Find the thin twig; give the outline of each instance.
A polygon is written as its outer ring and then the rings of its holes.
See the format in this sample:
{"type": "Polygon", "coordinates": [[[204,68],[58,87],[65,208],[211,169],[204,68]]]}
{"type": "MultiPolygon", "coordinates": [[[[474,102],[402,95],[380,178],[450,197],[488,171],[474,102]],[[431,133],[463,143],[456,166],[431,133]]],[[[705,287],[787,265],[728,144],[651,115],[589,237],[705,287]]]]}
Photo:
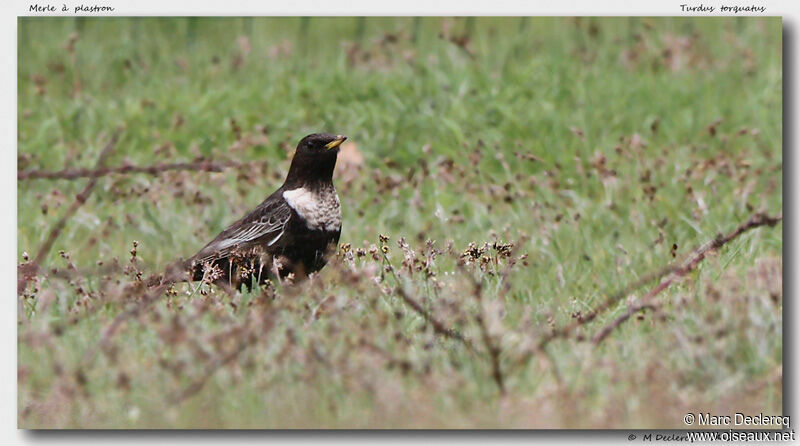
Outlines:
{"type": "Polygon", "coordinates": [[[771,217],[763,213],[757,213],[730,233],[726,235],[719,234],[716,238],[702,245],[692,252],[680,267],[676,268],[672,273],[646,294],[640,298],[638,303],[629,307],[628,311],[616,319],[610,324],[599,331],[593,338],[593,344],[598,344],[610,334],[614,329],[627,320],[635,313],[647,309],[655,310],[658,305],[650,302],[653,298],[678,280],[694,270],[705,257],[708,252],[717,250],[746,231],[761,226],[774,226],[782,220],[782,215],[771,217]]]}
{"type": "Polygon", "coordinates": [[[492,377],[499,389],[501,395],[506,395],[505,382],[500,363],[501,349],[498,344],[493,341],[490,335],[486,321],[486,313],[483,302],[482,295],[483,288],[481,282],[475,280],[475,285],[474,296],[477,302],[479,309],[479,314],[476,315],[476,321],[481,330],[482,339],[489,355],[492,369],[492,377]]]}
{"type": "Polygon", "coordinates": [[[264,339],[274,326],[274,313],[268,311],[263,314],[261,324],[256,324],[255,329],[248,327],[249,321],[244,322],[245,333],[237,335],[240,340],[232,350],[213,359],[204,370],[200,377],[195,380],[181,391],[170,398],[171,404],[178,404],[182,402],[201,391],[210,378],[221,368],[234,360],[244,351],[257,343],[259,339],[264,339]]]}
{"type": "Polygon", "coordinates": [[[677,279],[684,276],[694,269],[705,257],[708,252],[717,250],[724,245],[749,230],[763,226],[773,227],[782,221],[782,214],[772,217],[760,212],[755,214],[727,235],[719,234],[711,241],[707,242],[685,256],[682,262],[662,268],[635,281],[610,296],[591,312],[582,318],[559,328],[555,329],[541,337],[540,341],[523,355],[517,363],[518,367],[524,366],[536,352],[542,351],[547,344],[556,338],[566,338],[579,326],[587,324],[606,311],[635,290],[654,280],[659,280],[672,273],[671,277],[663,281],[649,292],[647,296],[654,296],[668,287],[677,279]]]}
{"type": "Polygon", "coordinates": [[[402,284],[402,282],[397,274],[393,265],[388,258],[386,253],[382,253],[383,262],[388,266],[388,269],[397,284],[395,291],[402,300],[416,312],[423,317],[425,321],[431,325],[436,333],[448,338],[454,339],[463,343],[471,352],[475,352],[474,347],[470,341],[460,333],[447,327],[444,323],[435,318],[432,313],[426,311],[418,301],[408,294],[402,284]]]}
{"type": "Polygon", "coordinates": [[[95,178],[115,174],[125,174],[142,173],[155,176],[168,171],[186,171],[219,172],[231,168],[240,168],[257,164],[266,165],[264,161],[256,163],[254,162],[220,161],[201,160],[192,162],[161,163],[145,166],[125,165],[113,167],[101,167],[93,169],[80,168],[76,169],[65,169],[58,171],[48,171],[35,169],[26,171],[18,172],[18,180],[45,179],[56,180],[60,179],[69,180],[83,178],[95,178]]]}
{"type": "Polygon", "coordinates": [[[604,327],[592,338],[592,342],[596,345],[600,343],[618,327],[636,313],[647,310],[656,311],[660,306],[660,304],[648,302],[639,302],[633,304],[628,307],[627,311],[618,317],[608,325],[604,327]]]}
{"type": "Polygon", "coordinates": [[[359,339],[358,345],[381,356],[386,362],[392,366],[397,366],[404,370],[412,373],[419,378],[424,378],[426,374],[416,369],[415,369],[410,361],[406,359],[398,359],[384,348],[380,347],[371,341],[363,337],[359,339]]]}
{"type": "Polygon", "coordinates": [[[460,333],[457,331],[448,327],[429,312],[425,310],[419,302],[407,293],[402,285],[400,284],[394,289],[400,298],[416,312],[424,318],[426,322],[433,326],[434,332],[445,337],[457,340],[464,344],[469,350],[474,352],[474,347],[470,341],[460,333]]]}
{"type": "MultiPolygon", "coordinates": [[[[27,285],[28,281],[38,272],[39,266],[49,252],[56,240],[60,235],[69,219],[76,213],[78,209],[84,205],[95,186],[97,182],[97,177],[92,177],[81,192],[76,195],[75,199],[70,207],[51,229],[45,241],[39,249],[33,261],[20,266],[18,273],[18,294],[22,293],[27,285]]],[[[123,129],[119,127],[113,134],[110,140],[102,150],[96,162],[96,168],[102,168],[106,160],[113,150],[123,129]]]]}
{"type": "Polygon", "coordinates": [[[127,286],[122,294],[131,299],[145,291],[144,296],[132,306],[115,317],[106,329],[98,342],[84,354],[83,363],[89,363],[95,356],[98,349],[106,349],[109,345],[111,340],[123,322],[132,317],[139,315],[141,311],[162,297],[167,289],[175,283],[186,278],[186,274],[183,261],[177,261],[167,268],[159,285],[151,288],[146,287],[145,282],[140,282],[127,286]]]}

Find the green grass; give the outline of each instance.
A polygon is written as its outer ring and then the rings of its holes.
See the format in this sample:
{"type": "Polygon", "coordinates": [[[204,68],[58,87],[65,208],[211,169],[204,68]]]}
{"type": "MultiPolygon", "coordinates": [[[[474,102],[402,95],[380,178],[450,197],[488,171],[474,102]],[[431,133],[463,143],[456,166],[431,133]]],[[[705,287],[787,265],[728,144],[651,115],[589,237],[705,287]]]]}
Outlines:
{"type": "MultiPolygon", "coordinates": [[[[658,295],[661,311],[628,321],[597,347],[585,340],[626,310],[625,300],[518,367],[518,357],[544,333],[591,312],[609,293],[664,265],[701,244],[736,227],[758,209],[776,215],[782,209],[781,22],[776,18],[225,18],[19,19],[18,169],[91,168],[115,128],[125,126],[108,166],[185,161],[200,157],[269,163],[265,169],[106,176],[68,224],[43,263],[46,269],[19,299],[19,427],[681,427],[687,411],[781,413],[781,228],[751,230],[705,260],[696,271],[658,295]],[[280,184],[297,140],[315,131],[346,133],[364,159],[360,169],[336,174],[344,215],[342,242],[366,250],[387,233],[390,262],[399,270],[405,254],[396,242],[403,236],[419,254],[430,239],[441,253],[426,272],[400,272],[398,280],[432,312],[475,342],[477,353],[439,335],[392,290],[398,283],[379,260],[341,255],[312,282],[278,289],[274,301],[262,293],[187,295],[188,284],[125,324],[113,340],[114,347],[86,365],[82,358],[133,296],[120,292],[129,277],[106,278],[97,273],[97,262],[128,264],[133,240],[139,242],[136,267],[148,275],[178,257],[187,257],[280,184]],[[469,243],[514,242],[514,257],[528,256],[502,275],[507,257],[497,266],[455,268],[456,259],[469,243]],[[189,386],[243,334],[234,330],[251,320],[262,335],[226,366],[210,374],[200,391],[182,403],[169,404],[169,396],[189,386]],[[476,317],[482,310],[500,354],[507,394],[500,396],[476,317]],[[79,271],[71,281],[56,278],[49,269],[67,270],[70,261],[79,271]],[[472,279],[483,285],[481,304],[473,298],[472,279]],[[171,338],[176,326],[184,327],[182,341],[171,338]],[[53,329],[71,319],[61,334],[53,329]]],[[[18,182],[18,259],[34,254],[85,184],[85,180],[27,180],[18,182]]]]}

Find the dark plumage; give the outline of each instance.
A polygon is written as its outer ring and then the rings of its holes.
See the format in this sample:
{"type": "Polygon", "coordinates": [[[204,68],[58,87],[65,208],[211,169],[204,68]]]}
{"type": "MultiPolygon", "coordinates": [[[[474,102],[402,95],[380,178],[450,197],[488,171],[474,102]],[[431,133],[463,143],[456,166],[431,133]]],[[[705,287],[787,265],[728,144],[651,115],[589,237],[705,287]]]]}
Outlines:
{"type": "Polygon", "coordinates": [[[332,181],[332,177],[340,144],[347,138],[341,135],[325,134],[310,134],[299,142],[284,184],[252,211],[226,229],[186,262],[186,266],[194,280],[208,280],[227,283],[241,289],[242,285],[251,286],[252,281],[265,282],[267,278],[277,276],[284,278],[291,274],[299,278],[321,269],[326,263],[325,255],[330,248],[338,243],[341,231],[341,214],[339,200],[332,181]]]}

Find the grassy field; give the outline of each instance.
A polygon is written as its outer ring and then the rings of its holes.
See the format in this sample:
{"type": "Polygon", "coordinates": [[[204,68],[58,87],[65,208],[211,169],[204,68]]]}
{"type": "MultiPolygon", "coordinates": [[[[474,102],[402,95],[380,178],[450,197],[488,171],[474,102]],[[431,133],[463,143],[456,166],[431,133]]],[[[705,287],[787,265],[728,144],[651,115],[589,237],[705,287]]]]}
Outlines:
{"type": "Polygon", "coordinates": [[[18,426],[25,428],[497,428],[683,428],[686,412],[780,414],[782,402],[782,226],[753,228],[701,257],[693,250],[742,224],[757,211],[779,216],[782,208],[782,34],[780,18],[225,18],[24,18],[19,20],[18,171],[92,168],[118,128],[120,137],[107,154],[106,167],[191,163],[183,170],[117,173],[99,176],[85,203],[75,202],[89,178],[18,180],[18,260],[22,272],[37,267],[18,296],[18,426]],[[334,177],[345,214],[340,248],[330,264],[311,280],[231,294],[205,284],[181,284],[162,296],[149,296],[142,282],[177,258],[185,258],[280,185],[297,140],[317,130],[349,135],[334,177]],[[49,233],[67,215],[51,248],[42,250],[49,233]],[[647,273],[689,263],[693,266],[658,277],[647,273]],[[204,161],[230,166],[214,173],[197,167],[204,161]]]}

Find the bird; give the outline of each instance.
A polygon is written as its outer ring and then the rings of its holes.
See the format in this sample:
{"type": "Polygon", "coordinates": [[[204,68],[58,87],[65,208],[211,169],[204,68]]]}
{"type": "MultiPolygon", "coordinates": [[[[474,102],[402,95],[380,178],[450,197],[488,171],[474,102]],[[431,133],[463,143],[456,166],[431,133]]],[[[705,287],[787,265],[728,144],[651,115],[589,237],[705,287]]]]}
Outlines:
{"type": "Polygon", "coordinates": [[[254,282],[264,285],[269,278],[298,280],[322,269],[327,262],[327,254],[337,246],[341,234],[342,222],[341,205],[332,178],[340,146],[348,138],[342,134],[315,133],[304,137],[299,141],[283,184],[254,209],[232,224],[186,261],[184,265],[192,281],[227,284],[241,291],[243,285],[251,290],[254,282]]]}

